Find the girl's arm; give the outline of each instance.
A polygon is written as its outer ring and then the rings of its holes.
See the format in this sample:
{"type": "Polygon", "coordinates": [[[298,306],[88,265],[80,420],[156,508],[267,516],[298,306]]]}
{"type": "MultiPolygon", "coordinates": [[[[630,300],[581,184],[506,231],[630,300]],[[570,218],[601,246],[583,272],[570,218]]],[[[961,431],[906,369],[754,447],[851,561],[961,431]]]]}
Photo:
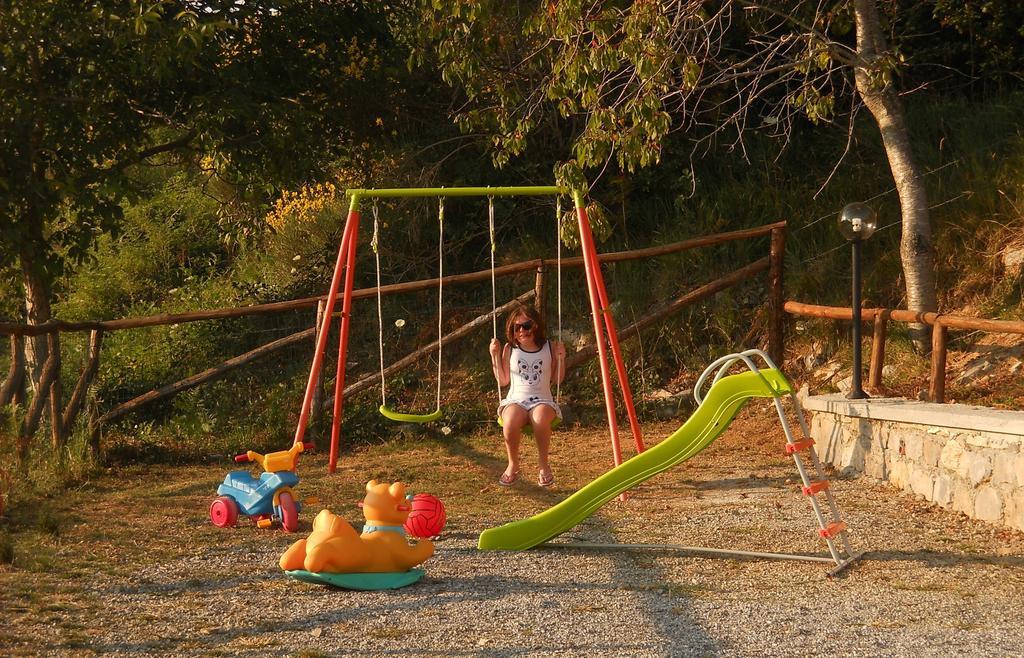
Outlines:
{"type": "Polygon", "coordinates": [[[509,386],[510,380],[509,361],[511,349],[510,344],[505,344],[503,349],[498,339],[492,339],[490,346],[490,352],[492,371],[500,387],[509,386]]]}
{"type": "Polygon", "coordinates": [[[553,364],[553,369],[552,382],[558,384],[564,382],[565,372],[565,367],[566,353],[564,345],[558,341],[551,341],[551,349],[553,364]]]}

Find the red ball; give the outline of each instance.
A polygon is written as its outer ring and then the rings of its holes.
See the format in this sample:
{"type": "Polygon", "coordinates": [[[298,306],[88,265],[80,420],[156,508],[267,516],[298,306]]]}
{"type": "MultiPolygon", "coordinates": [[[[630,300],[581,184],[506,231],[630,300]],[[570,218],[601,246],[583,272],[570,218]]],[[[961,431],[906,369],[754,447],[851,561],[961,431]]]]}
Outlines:
{"type": "Polygon", "coordinates": [[[407,519],[404,524],[404,528],[409,536],[420,539],[424,539],[438,536],[444,528],[446,521],[446,513],[443,503],[433,495],[424,493],[417,493],[411,501],[411,510],[407,519]]]}

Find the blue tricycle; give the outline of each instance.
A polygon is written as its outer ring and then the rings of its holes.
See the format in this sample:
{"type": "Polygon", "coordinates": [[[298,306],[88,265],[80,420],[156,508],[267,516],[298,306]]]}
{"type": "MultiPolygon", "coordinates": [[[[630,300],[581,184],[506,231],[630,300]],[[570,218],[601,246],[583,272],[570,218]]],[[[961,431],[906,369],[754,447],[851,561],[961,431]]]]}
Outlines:
{"type": "Polygon", "coordinates": [[[240,515],[254,518],[258,527],[266,528],[278,521],[285,532],[295,532],[298,527],[298,514],[302,507],[293,489],[300,481],[295,472],[298,456],[306,448],[302,442],[295,442],[289,450],[270,453],[264,455],[251,451],[237,455],[235,462],[257,462],[264,470],[257,480],[249,471],[235,471],[228,474],[217,490],[218,497],[211,503],[209,513],[213,525],[223,528],[235,526],[240,515]]]}

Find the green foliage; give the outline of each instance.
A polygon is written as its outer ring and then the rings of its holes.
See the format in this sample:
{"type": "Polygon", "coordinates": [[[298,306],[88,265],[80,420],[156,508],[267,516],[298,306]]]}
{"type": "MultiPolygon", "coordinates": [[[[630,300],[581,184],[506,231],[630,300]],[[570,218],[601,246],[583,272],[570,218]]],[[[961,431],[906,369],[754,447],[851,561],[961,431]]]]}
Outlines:
{"type": "MultiPolygon", "coordinates": [[[[494,163],[501,167],[524,153],[532,133],[568,132],[572,158],[580,169],[604,171],[611,162],[629,174],[662,162],[671,133],[685,131],[691,145],[713,144],[727,134],[742,148],[751,132],[762,131],[786,142],[803,116],[813,123],[825,123],[856,105],[851,92],[855,54],[849,46],[850,9],[846,4],[835,8],[796,1],[778,9],[728,3],[713,10],[696,3],[554,2],[527,7],[513,3],[474,3],[471,10],[454,1],[421,0],[424,40],[419,52],[420,62],[435,57],[444,80],[466,97],[454,119],[464,132],[479,131],[488,136],[494,163]]],[[[903,59],[897,52],[880,52],[867,70],[879,84],[887,83],[901,68],[903,59]]]]}
{"type": "Polygon", "coordinates": [[[0,268],[19,261],[41,301],[49,296],[48,284],[70,264],[80,263],[100,238],[117,233],[123,214],[120,202],[140,195],[137,166],[167,157],[192,160],[251,194],[323,174],[326,157],[344,150],[355,135],[374,130],[375,103],[351,103],[353,97],[383,98],[381,53],[392,47],[383,18],[358,3],[343,1],[282,0],[274,3],[212,3],[199,11],[190,3],[172,0],[91,3],[84,12],[80,2],[22,2],[8,9],[0,26],[0,134],[0,268]]]}
{"type": "Polygon", "coordinates": [[[894,46],[909,55],[909,73],[914,84],[928,79],[934,89],[970,93],[975,99],[999,94],[1019,87],[1020,63],[1023,57],[1024,9],[1019,3],[990,1],[978,2],[963,2],[959,0],[939,0],[933,3],[903,1],[884,5],[893,26],[894,46]],[[954,75],[941,75],[941,71],[949,71],[954,75]]]}
{"type": "Polygon", "coordinates": [[[38,527],[40,531],[55,538],[61,534],[61,518],[50,508],[44,508],[38,518],[38,527]]]}
{"type": "Polygon", "coordinates": [[[336,198],[314,213],[305,221],[289,221],[267,238],[259,256],[254,255],[249,260],[254,270],[249,275],[256,281],[267,287],[266,294],[275,299],[287,299],[324,294],[325,282],[329,282],[335,263],[347,211],[346,198],[336,198]]]}
{"type": "Polygon", "coordinates": [[[126,206],[124,226],[117,236],[102,236],[88,266],[66,279],[67,294],[58,305],[58,314],[67,320],[113,318],[164,307],[171,301],[185,308],[197,308],[197,283],[222,273],[228,257],[221,245],[218,227],[219,205],[216,200],[204,194],[201,179],[180,171],[164,181],[152,183],[146,197],[126,206]]]}
{"type": "MultiPolygon", "coordinates": [[[[163,181],[154,181],[149,187],[150,195],[125,208],[124,230],[117,237],[103,236],[90,263],[65,280],[67,293],[56,307],[58,315],[71,320],[143,316],[161,312],[185,311],[234,305],[244,298],[244,293],[235,289],[230,278],[224,278],[230,259],[218,237],[219,206],[215,200],[203,194],[201,179],[177,172],[163,181]]],[[[129,393],[144,391],[156,381],[168,382],[193,364],[231,349],[232,343],[226,343],[231,323],[226,321],[217,326],[189,324],[109,334],[105,340],[100,376],[100,399],[125,399],[129,393]]]]}
{"type": "Polygon", "coordinates": [[[658,162],[659,142],[669,129],[670,119],[660,96],[668,91],[673,72],[658,62],[672,61],[675,55],[667,46],[670,25],[654,3],[636,3],[626,12],[612,5],[585,10],[579,2],[559,2],[526,13],[520,5],[481,2],[468,11],[457,2],[423,2],[425,35],[440,63],[443,80],[463,90],[471,104],[455,118],[463,131],[482,130],[490,136],[494,162],[501,167],[526,149],[528,135],[548,120],[543,108],[550,103],[562,118],[581,117],[582,129],[574,141],[574,158],[581,167],[599,166],[614,155],[622,167],[631,170],[658,162]],[[610,76],[629,80],[611,94],[603,88],[610,76]],[[508,61],[518,62],[510,71],[508,61]]]}
{"type": "Polygon", "coordinates": [[[200,26],[192,18],[172,11],[171,3],[130,3],[124,16],[115,12],[113,5],[95,4],[88,12],[75,2],[30,2],[9,9],[2,24],[3,93],[0,97],[0,134],[7,136],[0,167],[2,221],[0,255],[6,264],[17,255],[38,273],[58,274],[65,260],[80,261],[97,235],[113,227],[121,212],[116,200],[130,190],[122,170],[145,149],[163,140],[147,131],[159,114],[161,90],[191,67],[203,42],[208,42],[223,23],[212,16],[200,26]]]}

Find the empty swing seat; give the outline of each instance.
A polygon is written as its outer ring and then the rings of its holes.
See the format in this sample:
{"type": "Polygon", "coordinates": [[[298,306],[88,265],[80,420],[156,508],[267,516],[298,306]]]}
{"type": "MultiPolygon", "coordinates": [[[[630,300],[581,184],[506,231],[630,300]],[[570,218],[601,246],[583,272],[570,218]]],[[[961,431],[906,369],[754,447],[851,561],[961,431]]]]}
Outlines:
{"type": "Polygon", "coordinates": [[[380,413],[388,419],[399,422],[414,423],[418,423],[422,424],[436,421],[441,419],[443,414],[440,408],[429,414],[411,414],[394,411],[382,404],[379,408],[380,413]]]}

